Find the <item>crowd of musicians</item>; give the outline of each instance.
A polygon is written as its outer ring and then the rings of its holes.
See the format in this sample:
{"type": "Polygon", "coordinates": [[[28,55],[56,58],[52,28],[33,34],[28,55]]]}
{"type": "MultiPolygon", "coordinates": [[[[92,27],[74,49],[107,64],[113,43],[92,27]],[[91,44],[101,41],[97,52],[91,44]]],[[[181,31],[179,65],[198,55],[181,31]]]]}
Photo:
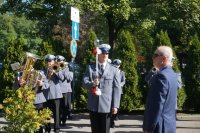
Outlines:
{"type": "MultiPolygon", "coordinates": [[[[102,44],[99,48],[101,53],[98,60],[98,74],[95,68],[96,64],[89,64],[87,68],[91,70],[86,70],[83,81],[83,86],[88,89],[88,97],[89,95],[88,104],[88,108],[90,111],[91,124],[92,132],[97,132],[101,133],[105,132],[109,132],[110,127],[114,127],[114,120],[116,117],[120,102],[120,98],[122,91],[121,89],[125,82],[125,77],[123,71],[120,70],[119,67],[122,61],[118,59],[113,60],[113,65],[108,58],[108,53],[110,49],[110,46],[106,44],[102,44]],[[95,94],[94,89],[97,89],[98,87],[101,92],[100,95],[95,94]],[[104,65],[103,69],[106,71],[102,72],[100,66],[104,65]]],[[[46,64],[44,69],[40,70],[41,78],[37,78],[36,84],[40,87],[36,89],[36,94],[34,103],[36,110],[40,111],[44,108],[48,108],[52,110],[54,122],[54,132],[58,133],[60,129],[60,126],[66,126],[66,120],[72,120],[71,104],[72,86],[71,84],[73,79],[73,72],[70,68],[68,62],[66,62],[64,57],[60,55],[54,56],[56,55],[47,54],[45,57],[45,62],[46,64]]],[[[26,73],[26,71],[21,71],[16,77],[14,84],[15,89],[28,85],[28,80],[24,79],[23,73],[26,73]]],[[[36,132],[41,133],[50,133],[52,127],[50,123],[40,127],[40,129],[36,132]]],[[[27,64],[28,57],[24,57],[22,63],[25,68],[27,64]]]]}
{"type": "MultiPolygon", "coordinates": [[[[123,71],[119,69],[122,60],[116,59],[111,63],[109,59],[109,55],[110,45],[106,44],[101,44],[96,49],[96,62],[87,65],[83,78],[83,87],[88,90],[88,95],[87,108],[89,112],[91,128],[92,133],[109,133],[111,127],[114,127],[114,121],[117,117],[118,112],[120,105],[121,95],[123,94],[122,88],[125,83],[125,75],[123,71]]],[[[176,127],[175,110],[176,106],[178,82],[176,74],[172,69],[173,61],[173,53],[171,48],[167,46],[159,46],[152,57],[155,70],[153,72],[149,77],[147,81],[150,89],[145,107],[145,111],[143,125],[143,131],[146,133],[176,133],[176,127]]],[[[40,71],[42,77],[37,79],[37,84],[39,87],[37,90],[35,101],[34,103],[37,110],[40,110],[47,107],[51,109],[53,113],[54,125],[54,132],[59,133],[60,125],[65,125],[67,118],[71,120],[71,96],[72,92],[71,83],[73,79],[73,72],[69,68],[63,56],[59,55],[55,56],[49,54],[45,56],[46,67],[40,71]]],[[[27,85],[27,82],[24,77],[26,77],[26,71],[22,71],[21,75],[17,76],[14,84],[14,88],[18,88],[27,85]]],[[[45,132],[50,133],[51,129],[50,122],[39,129],[39,133],[45,132]]]]}
{"type": "MultiPolygon", "coordinates": [[[[72,119],[71,108],[71,98],[72,90],[71,83],[73,79],[73,72],[69,70],[68,64],[63,56],[59,55],[56,56],[49,54],[45,56],[46,67],[44,69],[40,70],[41,76],[42,78],[36,81],[39,86],[40,86],[37,90],[35,99],[34,103],[37,111],[47,107],[51,109],[53,113],[54,125],[54,132],[58,133],[60,128],[60,125],[65,125],[66,120],[68,119],[72,119]]],[[[24,71],[19,75],[17,76],[14,84],[14,88],[17,88],[25,86],[28,82],[21,78],[24,72],[24,71]]],[[[45,127],[41,127],[38,132],[43,133],[43,129],[45,132],[50,133],[51,129],[51,126],[49,122],[45,127]]]]}

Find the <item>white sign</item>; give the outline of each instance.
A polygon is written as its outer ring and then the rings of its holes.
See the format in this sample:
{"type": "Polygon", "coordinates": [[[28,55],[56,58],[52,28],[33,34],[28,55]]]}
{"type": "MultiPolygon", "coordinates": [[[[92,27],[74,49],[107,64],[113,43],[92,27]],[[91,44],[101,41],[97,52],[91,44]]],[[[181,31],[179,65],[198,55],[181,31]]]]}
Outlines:
{"type": "Polygon", "coordinates": [[[79,11],[78,9],[71,7],[71,20],[79,23],[80,22],[79,11]]]}

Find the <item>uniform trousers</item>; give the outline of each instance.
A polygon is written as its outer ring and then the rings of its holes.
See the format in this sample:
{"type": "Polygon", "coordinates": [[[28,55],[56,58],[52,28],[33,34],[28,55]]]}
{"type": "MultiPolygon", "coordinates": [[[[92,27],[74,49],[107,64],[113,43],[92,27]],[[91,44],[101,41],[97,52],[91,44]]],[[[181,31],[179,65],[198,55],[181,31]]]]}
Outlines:
{"type": "Polygon", "coordinates": [[[59,112],[60,108],[60,99],[52,99],[48,101],[49,108],[51,109],[53,113],[54,123],[54,131],[58,131],[60,129],[59,125],[60,119],[60,113],[59,115],[60,111],[59,112]]]}
{"type": "Polygon", "coordinates": [[[61,105],[63,106],[60,106],[60,112],[61,110],[60,114],[60,117],[63,124],[66,122],[67,116],[70,116],[71,114],[71,92],[66,92],[68,93],[63,93],[63,98],[61,98],[61,105]]]}
{"type": "Polygon", "coordinates": [[[110,117],[111,117],[110,113],[102,113],[94,112],[90,111],[90,118],[92,133],[110,133],[110,117]]]}
{"type": "Polygon", "coordinates": [[[60,121],[64,124],[65,124],[67,115],[67,107],[66,109],[67,103],[67,93],[63,93],[63,98],[60,99],[60,106],[61,104],[60,109],[60,121]]]}
{"type": "Polygon", "coordinates": [[[67,92],[67,116],[70,117],[71,117],[71,96],[72,92],[67,92]]]}

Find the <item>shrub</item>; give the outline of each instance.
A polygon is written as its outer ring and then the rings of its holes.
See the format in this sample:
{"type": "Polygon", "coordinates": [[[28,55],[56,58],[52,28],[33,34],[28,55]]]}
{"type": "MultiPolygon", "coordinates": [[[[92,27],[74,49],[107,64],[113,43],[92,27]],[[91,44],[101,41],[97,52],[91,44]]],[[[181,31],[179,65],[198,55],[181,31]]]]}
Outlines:
{"type": "Polygon", "coordinates": [[[4,127],[5,131],[9,133],[32,133],[36,131],[40,128],[40,126],[45,124],[46,123],[50,120],[51,112],[49,109],[44,109],[38,112],[39,111],[35,110],[35,107],[33,103],[34,102],[35,94],[29,87],[23,87],[25,88],[20,88],[17,90],[13,90],[8,98],[4,99],[3,103],[4,105],[3,109],[5,112],[5,118],[8,122],[8,126],[4,127]]]}

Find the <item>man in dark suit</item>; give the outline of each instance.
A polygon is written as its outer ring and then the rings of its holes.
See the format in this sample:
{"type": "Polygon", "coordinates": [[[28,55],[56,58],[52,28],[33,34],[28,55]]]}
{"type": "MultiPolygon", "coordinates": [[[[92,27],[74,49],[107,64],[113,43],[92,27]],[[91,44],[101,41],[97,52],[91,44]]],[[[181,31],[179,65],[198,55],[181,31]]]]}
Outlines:
{"type": "Polygon", "coordinates": [[[98,54],[98,64],[92,63],[94,64],[89,64],[86,69],[83,79],[83,86],[87,88],[88,90],[88,102],[87,106],[90,112],[90,118],[92,133],[109,133],[110,131],[110,116],[111,118],[110,112],[112,112],[112,114],[116,114],[118,110],[120,103],[121,90],[120,79],[120,74],[117,68],[107,62],[108,58],[108,54],[110,49],[110,45],[106,44],[102,44],[98,47],[100,52],[98,54]]]}
{"type": "Polygon", "coordinates": [[[173,53],[171,48],[167,46],[162,46],[158,47],[154,54],[153,59],[153,64],[157,71],[151,78],[149,81],[149,87],[150,87],[145,107],[144,119],[143,124],[143,131],[146,133],[175,133],[176,131],[176,120],[175,116],[176,110],[176,103],[177,93],[178,83],[176,74],[171,67],[172,65],[172,61],[173,53]]]}

